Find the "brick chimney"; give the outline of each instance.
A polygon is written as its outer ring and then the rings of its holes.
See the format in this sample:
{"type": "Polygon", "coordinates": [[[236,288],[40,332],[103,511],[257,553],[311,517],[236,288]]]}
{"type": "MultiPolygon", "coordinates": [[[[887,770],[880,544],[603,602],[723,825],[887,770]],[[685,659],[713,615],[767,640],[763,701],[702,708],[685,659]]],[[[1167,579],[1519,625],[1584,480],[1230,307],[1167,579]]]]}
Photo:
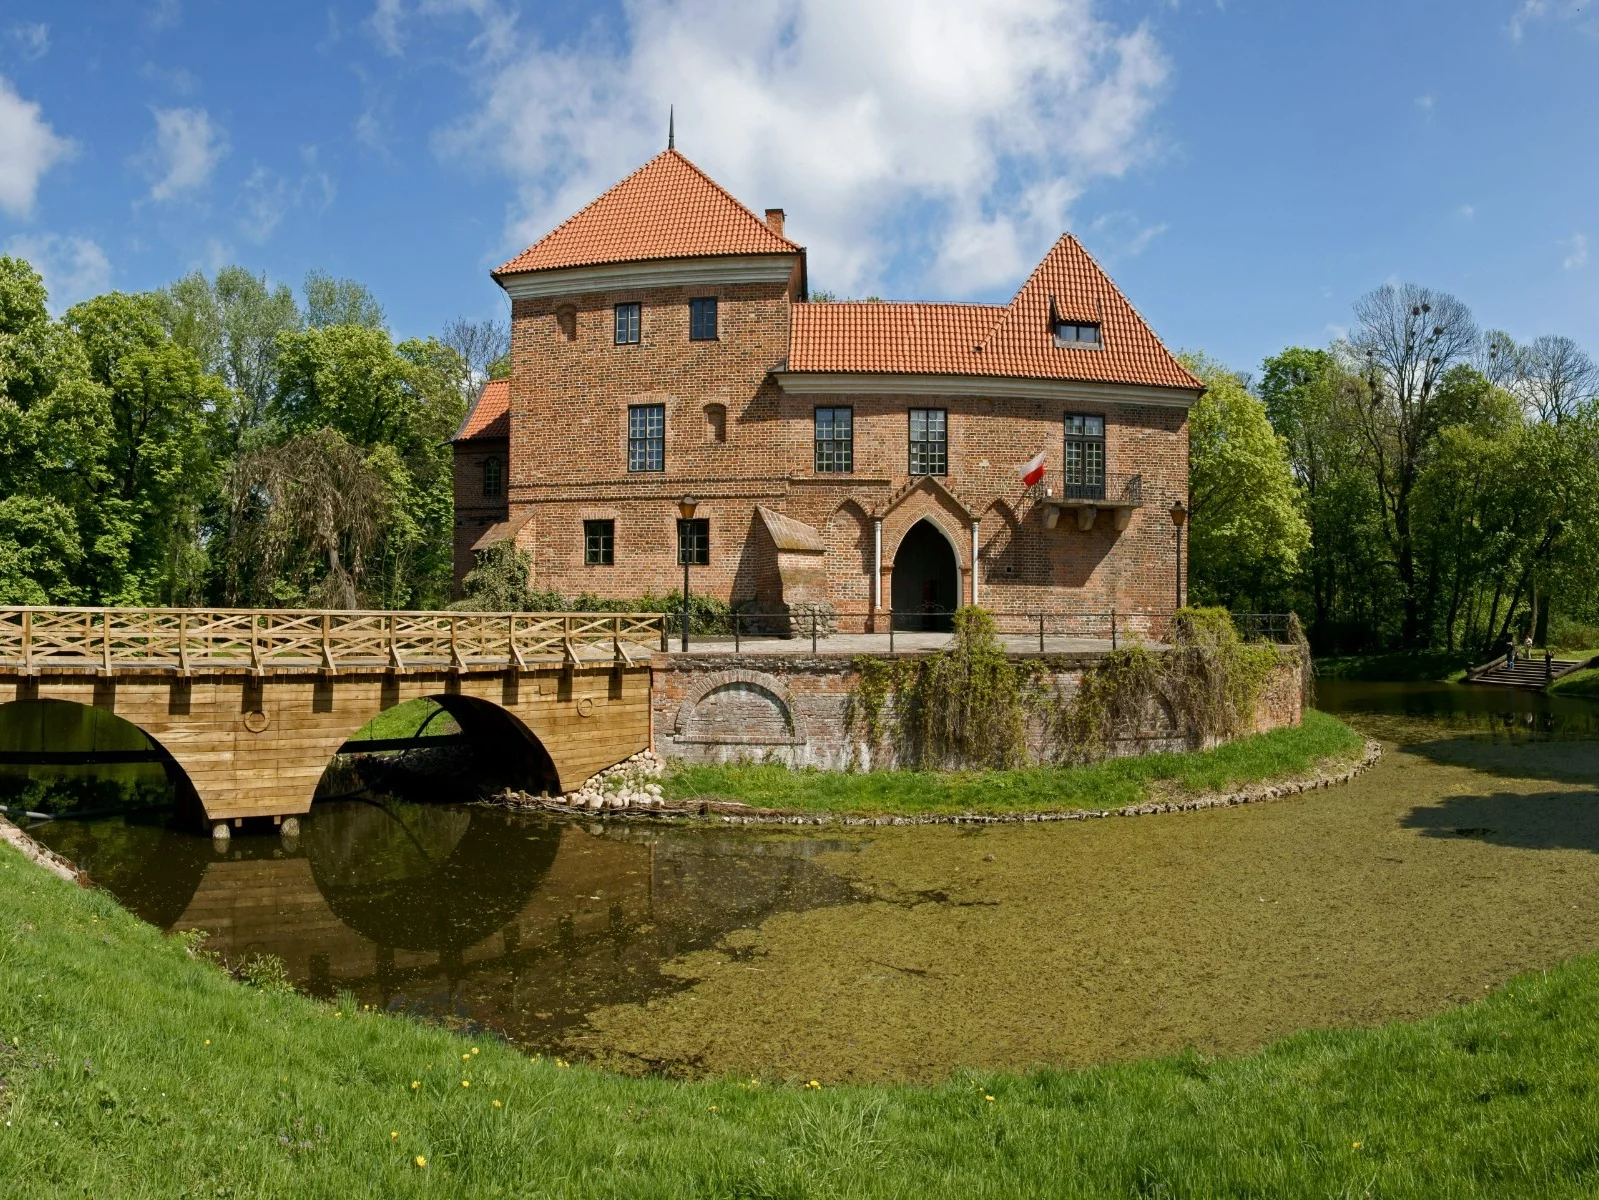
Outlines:
{"type": "Polygon", "coordinates": [[[785,213],[782,208],[766,208],[765,213],[765,222],[771,231],[779,237],[784,237],[784,227],[785,213]]]}

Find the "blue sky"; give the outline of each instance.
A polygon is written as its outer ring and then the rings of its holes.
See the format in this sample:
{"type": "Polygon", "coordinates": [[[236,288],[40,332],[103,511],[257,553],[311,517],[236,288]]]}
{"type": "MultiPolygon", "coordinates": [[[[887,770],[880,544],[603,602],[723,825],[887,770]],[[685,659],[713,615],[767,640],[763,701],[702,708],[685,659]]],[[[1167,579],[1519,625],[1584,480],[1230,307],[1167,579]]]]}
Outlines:
{"type": "Polygon", "coordinates": [[[400,336],[438,331],[449,318],[503,316],[505,305],[486,272],[664,145],[666,105],[677,105],[679,147],[753,208],[785,206],[790,234],[810,247],[813,285],[898,299],[1006,300],[1062,229],[1077,232],[1171,345],[1202,350],[1245,370],[1287,344],[1323,344],[1340,332],[1358,295],[1389,280],[1449,289],[1517,339],[1563,332],[1599,356],[1599,11],[1591,0],[1346,0],[1337,4],[1268,0],[967,0],[538,4],[496,0],[366,0],[362,3],[8,0],[0,13],[0,247],[37,261],[61,305],[106,288],[143,289],[233,261],[295,285],[315,266],[368,283],[400,336]]]}

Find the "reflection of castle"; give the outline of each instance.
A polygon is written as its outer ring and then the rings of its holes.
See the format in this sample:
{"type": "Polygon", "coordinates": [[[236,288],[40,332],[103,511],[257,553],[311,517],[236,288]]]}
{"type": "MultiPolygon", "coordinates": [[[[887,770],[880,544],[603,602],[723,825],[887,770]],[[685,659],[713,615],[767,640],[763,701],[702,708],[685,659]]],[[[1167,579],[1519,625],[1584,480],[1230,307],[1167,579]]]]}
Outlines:
{"type": "Polygon", "coordinates": [[[677,983],[659,972],[660,963],[778,911],[845,901],[850,895],[846,883],[806,861],[820,843],[791,840],[726,839],[712,832],[669,829],[623,830],[539,822],[487,809],[330,803],[318,806],[292,856],[251,857],[244,838],[235,840],[237,856],[209,863],[173,928],[206,930],[210,946],[232,961],[263,952],[281,957],[295,982],[317,995],[350,988],[365,1003],[438,1015],[496,1028],[519,1042],[549,1044],[596,1006],[639,1000],[677,983]]]}

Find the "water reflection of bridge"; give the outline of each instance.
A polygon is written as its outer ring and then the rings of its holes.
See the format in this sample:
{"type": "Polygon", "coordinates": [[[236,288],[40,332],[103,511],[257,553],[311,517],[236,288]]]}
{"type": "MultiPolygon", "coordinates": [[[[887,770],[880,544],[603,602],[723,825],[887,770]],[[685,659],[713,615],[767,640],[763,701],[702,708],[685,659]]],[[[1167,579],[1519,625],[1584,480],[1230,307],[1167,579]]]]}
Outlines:
{"type": "Polygon", "coordinates": [[[317,805],[297,845],[286,852],[277,838],[237,838],[220,858],[205,839],[167,832],[120,868],[111,849],[57,843],[65,854],[90,852],[90,873],[158,923],[208,932],[208,946],[234,962],[255,954],[276,954],[299,986],[326,997],[348,988],[365,1003],[444,1016],[501,1030],[520,1042],[555,1048],[562,1034],[598,1005],[641,1000],[681,982],[660,972],[662,962],[778,912],[847,901],[848,884],[809,861],[812,854],[846,844],[788,837],[734,839],[714,831],[587,827],[477,808],[337,802],[317,805]]]}

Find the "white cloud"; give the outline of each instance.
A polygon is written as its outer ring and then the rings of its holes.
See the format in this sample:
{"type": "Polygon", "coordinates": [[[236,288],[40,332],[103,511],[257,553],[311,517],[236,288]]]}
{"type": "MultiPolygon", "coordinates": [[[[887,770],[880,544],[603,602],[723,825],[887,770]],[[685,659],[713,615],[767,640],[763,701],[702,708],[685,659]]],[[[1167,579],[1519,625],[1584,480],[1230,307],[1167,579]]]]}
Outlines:
{"type": "Polygon", "coordinates": [[[228,141],[225,131],[213,122],[204,108],[153,109],[156,126],[153,145],[145,156],[153,178],[151,198],[158,201],[173,200],[208,185],[218,161],[228,152],[228,141]]]}
{"type": "Polygon", "coordinates": [[[1416,106],[1425,112],[1429,112],[1435,107],[1435,98],[1431,93],[1416,96],[1415,101],[1416,106]]]}
{"type": "Polygon", "coordinates": [[[1599,23],[1595,22],[1591,0],[1521,0],[1507,26],[1507,31],[1512,41],[1520,42],[1531,25],[1546,19],[1570,22],[1580,31],[1592,34],[1599,31],[1599,23]]]}
{"type": "MultiPolygon", "coordinates": [[[[525,40],[493,5],[434,2],[412,11],[469,9],[484,15],[478,46],[481,107],[470,118],[434,135],[441,156],[494,164],[518,182],[505,248],[526,245],[664,146],[666,108],[675,103],[680,148],[751,207],[784,206],[791,235],[811,246],[811,278],[839,290],[877,289],[887,277],[947,295],[1014,287],[1067,225],[1071,207],[1093,181],[1121,175],[1154,152],[1148,120],[1168,81],[1167,63],[1148,26],[1122,27],[1098,16],[1095,0],[927,0],[861,5],[851,0],[782,0],[769,4],[635,0],[625,6],[625,44],[553,49],[525,40]]],[[[400,45],[408,16],[397,3],[381,0],[373,20],[400,45]]]]}
{"type": "Polygon", "coordinates": [[[1105,259],[1131,258],[1139,256],[1159,237],[1169,230],[1168,223],[1142,224],[1135,213],[1123,211],[1101,214],[1089,224],[1083,239],[1091,252],[1105,259]]]}
{"type": "Polygon", "coordinates": [[[1590,246],[1588,237],[1582,233],[1575,233],[1565,244],[1569,252],[1563,260],[1562,267],[1567,270],[1576,270],[1584,267],[1588,264],[1590,246]]]}
{"type": "Polygon", "coordinates": [[[80,237],[45,233],[34,235],[16,235],[5,243],[5,253],[28,260],[42,277],[49,295],[50,309],[57,314],[79,301],[106,291],[110,286],[111,264],[100,246],[92,240],[80,237]]]}
{"type": "Polygon", "coordinates": [[[40,179],[56,164],[76,154],[76,145],[71,139],[60,137],[42,117],[40,104],[22,99],[5,78],[0,76],[0,209],[18,218],[25,218],[31,214],[40,179]]]}
{"type": "Polygon", "coordinates": [[[49,26],[42,23],[18,23],[11,28],[11,36],[21,47],[21,52],[26,61],[34,61],[44,56],[50,49],[49,26]]]}
{"type": "Polygon", "coordinates": [[[263,166],[256,166],[241,187],[235,206],[239,214],[238,225],[241,234],[250,241],[260,243],[268,239],[291,209],[307,204],[320,213],[333,202],[336,190],[330,175],[316,168],[317,151],[313,145],[301,152],[308,171],[293,185],[282,175],[263,166]]]}
{"type": "Polygon", "coordinates": [[[1470,222],[1474,219],[1475,213],[1475,207],[1470,204],[1462,204],[1457,210],[1457,215],[1464,221],[1470,222]]]}

